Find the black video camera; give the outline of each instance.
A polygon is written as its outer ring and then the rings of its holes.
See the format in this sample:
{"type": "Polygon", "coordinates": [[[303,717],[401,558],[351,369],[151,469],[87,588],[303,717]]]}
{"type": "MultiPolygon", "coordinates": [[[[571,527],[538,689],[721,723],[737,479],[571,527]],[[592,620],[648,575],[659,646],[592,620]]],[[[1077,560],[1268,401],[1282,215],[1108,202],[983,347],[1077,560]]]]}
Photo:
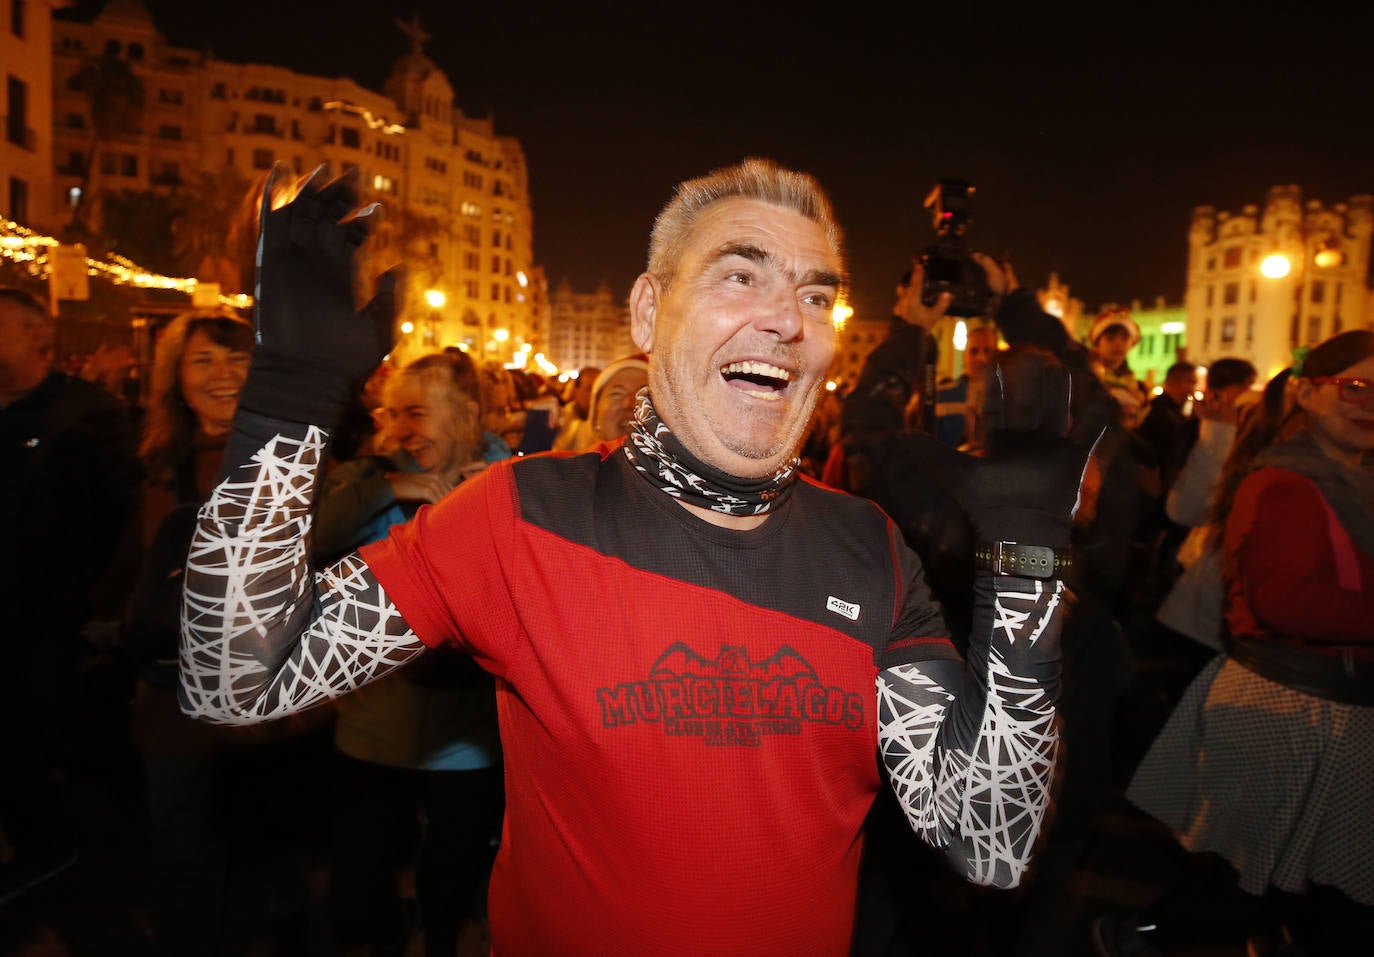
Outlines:
{"type": "Polygon", "coordinates": [[[965,243],[964,235],[971,218],[972,198],[976,188],[968,181],[956,179],[940,179],[925,200],[924,206],[932,211],[933,223],[938,237],[936,243],[926,248],[921,257],[924,276],[921,294],[922,304],[933,307],[942,293],[951,293],[951,300],[945,314],[960,317],[975,317],[984,315],[992,298],[985,271],[973,260],[965,243]]]}

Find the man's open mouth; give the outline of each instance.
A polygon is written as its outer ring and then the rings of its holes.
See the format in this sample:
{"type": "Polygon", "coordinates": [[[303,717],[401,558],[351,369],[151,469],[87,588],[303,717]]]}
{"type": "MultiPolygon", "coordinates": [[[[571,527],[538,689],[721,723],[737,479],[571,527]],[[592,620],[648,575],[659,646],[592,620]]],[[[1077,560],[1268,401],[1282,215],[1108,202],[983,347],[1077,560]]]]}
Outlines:
{"type": "Polygon", "coordinates": [[[790,383],[791,375],[789,371],[765,362],[749,360],[730,363],[722,367],[721,374],[728,383],[752,396],[772,400],[780,399],[790,383]]]}

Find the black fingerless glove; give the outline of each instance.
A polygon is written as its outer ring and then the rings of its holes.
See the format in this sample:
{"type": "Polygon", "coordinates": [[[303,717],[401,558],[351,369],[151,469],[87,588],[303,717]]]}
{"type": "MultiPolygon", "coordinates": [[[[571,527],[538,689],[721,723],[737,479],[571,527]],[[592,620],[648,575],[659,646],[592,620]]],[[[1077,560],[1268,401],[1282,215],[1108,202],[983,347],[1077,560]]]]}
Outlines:
{"type": "Polygon", "coordinates": [[[390,349],[396,306],[397,270],[388,271],[379,279],[376,294],[361,310],[354,306],[354,269],[357,250],[378,220],[376,203],[357,211],[356,170],[325,184],[326,167],[317,169],[292,201],[277,209],[271,209],[274,168],[265,188],[259,227],[255,297],[256,342],[251,369],[239,397],[240,409],[281,420],[334,427],[352,397],[390,349]]]}

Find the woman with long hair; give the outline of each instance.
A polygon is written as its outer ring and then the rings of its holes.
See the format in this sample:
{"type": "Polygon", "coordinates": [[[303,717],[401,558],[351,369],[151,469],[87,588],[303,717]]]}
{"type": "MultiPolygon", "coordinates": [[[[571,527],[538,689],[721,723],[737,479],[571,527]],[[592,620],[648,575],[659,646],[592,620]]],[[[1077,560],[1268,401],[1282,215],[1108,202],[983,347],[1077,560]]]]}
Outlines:
{"type": "Polygon", "coordinates": [[[140,452],[145,471],[142,507],[143,552],[128,616],[128,649],[138,674],[131,706],[133,742],[142,757],[155,853],[154,917],[160,955],[230,955],[276,920],[282,933],[289,915],[303,928],[307,850],[242,795],[242,787],[269,787],[298,790],[308,783],[311,756],[326,754],[322,741],[304,733],[321,721],[318,717],[257,729],[214,727],[183,716],[175,696],[182,575],[197,509],[216,482],[251,355],[253,328],[249,321],[229,313],[187,313],[165,326],[156,346],[140,452]],[[238,852],[267,855],[273,880],[265,889],[236,878],[233,860],[238,852]]]}
{"type": "Polygon", "coordinates": [[[253,339],[252,324],[236,315],[185,313],[163,328],[156,347],[140,451],[148,482],[145,492],[143,521],[145,546],[153,533],[174,505],[202,502],[216,479],[241,387],[246,378],[253,339]]]}
{"type": "MultiPolygon", "coordinates": [[[[1334,336],[1311,350],[1293,370],[1282,401],[1260,403],[1227,460],[1211,515],[1220,530],[1225,598],[1225,649],[1193,681],[1138,769],[1127,793],[1132,802],[1167,826],[1186,850],[1226,863],[1223,871],[1241,892],[1238,915],[1250,917],[1249,954],[1336,954],[1367,948],[1374,926],[1374,834],[1367,808],[1374,791],[1374,444],[1374,331],[1354,330],[1334,336]]],[[[1193,888],[1180,888],[1135,920],[1098,922],[1096,943],[1101,953],[1149,953],[1133,948],[1185,941],[1217,919],[1193,888]]]]}

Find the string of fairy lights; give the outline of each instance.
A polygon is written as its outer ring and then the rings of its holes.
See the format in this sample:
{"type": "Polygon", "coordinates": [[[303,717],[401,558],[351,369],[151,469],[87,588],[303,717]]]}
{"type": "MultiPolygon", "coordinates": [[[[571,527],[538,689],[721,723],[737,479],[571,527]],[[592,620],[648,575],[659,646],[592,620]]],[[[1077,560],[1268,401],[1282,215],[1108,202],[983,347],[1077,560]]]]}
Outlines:
{"type": "MultiPolygon", "coordinates": [[[[56,238],[43,235],[16,222],[0,216],[0,258],[12,261],[38,279],[49,279],[53,270],[53,258],[60,243],[56,238]]],[[[86,256],[84,260],[88,276],[107,280],[115,284],[154,289],[173,290],[192,295],[200,283],[199,279],[170,277],[149,271],[123,256],[109,254],[102,261],[86,256]]],[[[221,294],[217,296],[220,305],[243,310],[252,306],[252,297],[245,294],[221,294]]]]}

